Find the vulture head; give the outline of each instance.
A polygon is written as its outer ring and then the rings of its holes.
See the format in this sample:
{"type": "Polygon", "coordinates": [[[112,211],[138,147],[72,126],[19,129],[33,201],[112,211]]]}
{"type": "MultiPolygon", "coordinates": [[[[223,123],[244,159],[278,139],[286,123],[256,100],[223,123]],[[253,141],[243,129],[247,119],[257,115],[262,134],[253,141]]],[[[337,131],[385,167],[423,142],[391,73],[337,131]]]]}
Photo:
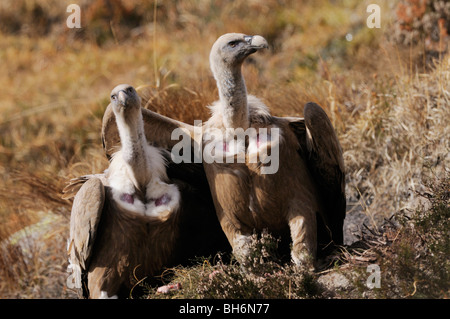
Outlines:
{"type": "Polygon", "coordinates": [[[238,33],[229,33],[219,37],[212,47],[210,55],[210,64],[212,71],[215,76],[220,69],[240,68],[245,58],[259,50],[264,48],[268,48],[268,43],[262,36],[256,35],[252,36],[238,33]]]}
{"type": "Polygon", "coordinates": [[[126,84],[122,84],[117,86],[111,91],[110,98],[111,103],[114,112],[119,114],[124,112],[126,110],[127,113],[133,109],[140,112],[140,107],[141,103],[140,98],[133,86],[126,84]]]}

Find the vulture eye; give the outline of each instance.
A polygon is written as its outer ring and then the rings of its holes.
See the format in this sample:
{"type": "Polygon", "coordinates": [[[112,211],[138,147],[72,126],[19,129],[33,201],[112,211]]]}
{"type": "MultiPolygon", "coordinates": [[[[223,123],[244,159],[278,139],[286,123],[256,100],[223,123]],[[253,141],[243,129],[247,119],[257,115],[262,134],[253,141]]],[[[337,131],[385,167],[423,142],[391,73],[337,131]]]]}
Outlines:
{"type": "Polygon", "coordinates": [[[111,99],[114,100],[116,99],[116,95],[114,93],[112,96],[111,94],[111,99]]]}
{"type": "Polygon", "coordinates": [[[236,41],[232,41],[228,43],[229,46],[233,48],[237,46],[240,42],[239,40],[234,40],[236,41]]]}

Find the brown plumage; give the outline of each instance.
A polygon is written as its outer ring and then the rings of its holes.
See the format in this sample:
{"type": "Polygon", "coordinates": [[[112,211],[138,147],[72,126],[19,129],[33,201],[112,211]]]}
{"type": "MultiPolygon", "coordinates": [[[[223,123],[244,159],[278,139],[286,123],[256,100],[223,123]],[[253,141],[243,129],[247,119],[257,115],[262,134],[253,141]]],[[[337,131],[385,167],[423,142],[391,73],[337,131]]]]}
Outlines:
{"type": "Polygon", "coordinates": [[[264,38],[257,36],[249,36],[242,34],[227,34],[220,37],[213,45],[210,56],[211,68],[218,85],[220,100],[212,105],[212,115],[204,127],[204,148],[217,141],[205,138],[207,130],[218,129],[226,136],[226,128],[254,129],[267,128],[269,132],[274,128],[278,128],[280,133],[279,143],[274,139],[267,143],[267,148],[279,147],[279,167],[275,174],[264,174],[261,169],[268,164],[260,161],[252,164],[249,160],[249,150],[260,150],[259,136],[247,139],[245,143],[246,163],[204,163],[205,170],[211,190],[219,221],[236,255],[246,255],[249,237],[254,230],[260,231],[265,228],[276,234],[290,232],[292,243],[291,257],[295,264],[308,266],[317,253],[317,245],[319,244],[319,256],[325,247],[331,244],[342,244],[342,227],[345,216],[344,171],[342,153],[338,140],[331,124],[324,111],[314,103],[307,104],[305,108],[305,119],[295,118],[282,118],[271,116],[266,106],[257,98],[247,95],[245,83],[241,71],[242,64],[246,57],[259,50],[268,46],[264,38]]]}
{"type": "Polygon", "coordinates": [[[170,265],[177,235],[177,219],[175,213],[166,220],[154,217],[142,216],[123,209],[112,198],[111,189],[97,178],[91,178],[83,185],[76,196],[73,205],[70,232],[70,238],[68,251],[71,264],[75,265],[79,264],[78,273],[73,274],[82,278],[77,279],[81,284],[79,295],[88,298],[101,298],[128,297],[131,289],[136,281],[133,282],[133,278],[142,279],[160,274],[164,266],[170,265]]]}
{"type": "Polygon", "coordinates": [[[89,175],[76,179],[65,189],[66,197],[76,193],[72,209],[68,251],[75,281],[81,283],[80,292],[84,297],[95,298],[127,297],[135,282],[132,278],[142,279],[147,276],[150,280],[160,274],[164,268],[185,263],[196,256],[207,256],[228,248],[228,244],[215,215],[210,193],[201,164],[194,164],[174,167],[166,166],[169,159],[164,149],[158,148],[148,145],[144,132],[144,125],[140,105],[140,100],[133,87],[126,85],[120,85],[111,92],[111,105],[117,124],[121,145],[120,149],[112,155],[110,167],[102,174],[89,175]]]}

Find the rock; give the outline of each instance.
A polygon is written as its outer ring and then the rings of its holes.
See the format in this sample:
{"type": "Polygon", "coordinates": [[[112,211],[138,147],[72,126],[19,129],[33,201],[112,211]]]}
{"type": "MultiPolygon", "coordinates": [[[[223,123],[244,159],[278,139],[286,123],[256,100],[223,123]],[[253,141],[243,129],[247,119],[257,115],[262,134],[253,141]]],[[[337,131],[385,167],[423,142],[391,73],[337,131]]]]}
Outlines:
{"type": "Polygon", "coordinates": [[[350,284],[350,281],[343,274],[335,272],[331,272],[322,276],[318,279],[318,282],[322,285],[328,290],[334,291],[336,290],[340,290],[348,288],[350,284]]]}

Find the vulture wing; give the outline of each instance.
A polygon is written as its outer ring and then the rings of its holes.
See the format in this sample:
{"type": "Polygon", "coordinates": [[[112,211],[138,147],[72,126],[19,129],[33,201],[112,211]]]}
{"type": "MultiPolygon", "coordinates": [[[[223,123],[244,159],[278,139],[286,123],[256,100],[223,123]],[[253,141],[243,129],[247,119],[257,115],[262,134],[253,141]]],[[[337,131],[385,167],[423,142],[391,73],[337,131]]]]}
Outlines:
{"type": "Polygon", "coordinates": [[[104,174],[89,174],[91,175],[86,175],[74,178],[71,179],[68,183],[66,187],[65,187],[62,192],[64,194],[60,197],[63,199],[69,199],[74,198],[77,193],[80,189],[89,179],[96,178],[100,179],[104,184],[106,181],[106,179],[104,174]]]}
{"type": "Polygon", "coordinates": [[[319,255],[328,252],[335,245],[343,245],[343,226],[346,210],[345,185],[345,174],[342,150],[331,122],[325,112],[319,105],[310,102],[305,105],[304,112],[304,119],[296,118],[288,118],[291,128],[298,138],[300,146],[299,153],[306,161],[312,176],[316,183],[321,202],[323,208],[323,212],[318,220],[318,249],[319,255]]]}
{"type": "Polygon", "coordinates": [[[74,200],[72,208],[70,224],[70,234],[68,252],[72,264],[78,264],[82,271],[87,270],[96,235],[104,204],[105,198],[105,189],[103,184],[99,178],[91,178],[85,182],[77,193],[74,200]]]}
{"type": "Polygon", "coordinates": [[[88,179],[88,176],[83,176],[75,178],[74,178],[70,180],[68,184],[63,190],[63,195],[60,197],[63,199],[70,199],[75,197],[77,193],[84,184],[88,179]]]}
{"type": "MultiPolygon", "coordinates": [[[[171,119],[144,108],[141,108],[144,122],[144,129],[147,139],[153,146],[170,149],[179,141],[177,140],[172,140],[171,135],[174,130],[178,128],[186,129],[192,139],[194,136],[194,126],[186,124],[182,122],[171,119]]],[[[120,138],[115,119],[115,115],[110,104],[108,106],[103,116],[102,131],[102,140],[104,149],[107,157],[110,159],[111,155],[118,150],[120,143],[120,138]]]]}

